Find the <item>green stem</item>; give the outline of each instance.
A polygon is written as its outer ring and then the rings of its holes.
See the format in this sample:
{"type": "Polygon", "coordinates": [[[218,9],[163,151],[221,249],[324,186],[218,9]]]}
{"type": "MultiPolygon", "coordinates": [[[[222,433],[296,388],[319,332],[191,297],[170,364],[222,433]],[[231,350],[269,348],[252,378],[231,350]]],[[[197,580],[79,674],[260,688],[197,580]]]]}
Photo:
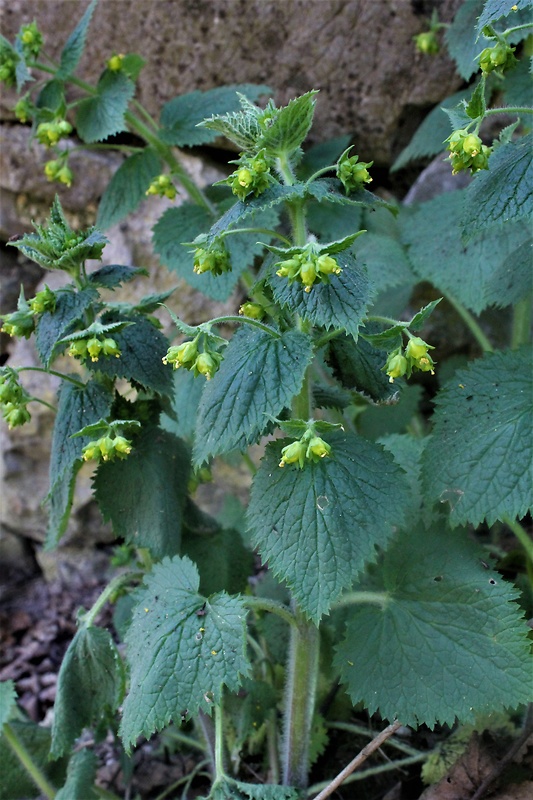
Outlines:
{"type": "Polygon", "coordinates": [[[351,605],[368,603],[378,605],[385,609],[389,603],[390,597],[387,592],[371,592],[361,591],[359,592],[349,592],[340,597],[333,605],[332,610],[351,605]]]}
{"type": "Polygon", "coordinates": [[[514,307],[511,340],[511,348],[516,349],[522,345],[529,342],[531,331],[533,307],[531,294],[518,301],[514,307]]]}
{"type": "Polygon", "coordinates": [[[214,783],[224,780],[226,776],[224,760],[224,737],[223,722],[222,699],[221,700],[221,704],[215,708],[214,712],[215,718],[215,778],[214,783]]]}
{"type": "Polygon", "coordinates": [[[256,474],[257,470],[257,468],[255,464],[248,453],[243,453],[242,458],[244,462],[247,466],[252,476],[256,474]]]}
{"type": "Polygon", "coordinates": [[[315,340],[315,348],[318,350],[326,344],[331,340],[340,336],[340,335],[344,335],[347,333],[342,329],[337,330],[332,330],[324,334],[315,340]]]}
{"type": "Polygon", "coordinates": [[[55,413],[57,413],[57,408],[43,399],[33,396],[31,396],[28,400],[28,402],[37,402],[43,405],[51,410],[55,413]]]}
{"type": "Polygon", "coordinates": [[[284,732],[281,757],[283,772],[283,784],[305,789],[308,783],[309,757],[309,741],[314,712],[318,671],[320,638],[318,627],[301,613],[294,604],[294,609],[297,625],[291,627],[290,649],[287,667],[287,682],[285,695],[284,732]]]}
{"type": "Polygon", "coordinates": [[[54,376],[71,383],[80,388],[85,388],[85,384],[70,376],[50,369],[46,369],[38,367],[20,367],[16,369],[18,372],[27,371],[35,371],[54,376]]]}
{"type": "MultiPolygon", "coordinates": [[[[371,739],[374,737],[375,733],[366,727],[352,723],[336,722],[326,722],[326,726],[328,729],[345,731],[346,732],[371,739]]],[[[391,737],[384,743],[410,756],[417,756],[422,755],[421,751],[408,745],[393,737],[391,737]]]]}
{"type": "MultiPolygon", "coordinates": [[[[271,327],[262,323],[258,320],[253,319],[249,317],[236,315],[228,315],[215,318],[209,321],[209,326],[227,323],[246,323],[262,330],[275,338],[280,339],[281,335],[271,327]]],[[[200,328],[203,326],[197,326],[200,328]]]]}
{"type": "Polygon", "coordinates": [[[292,243],[289,239],[280,233],[271,229],[258,227],[252,228],[234,228],[224,231],[220,235],[221,239],[229,235],[236,234],[261,233],[269,236],[272,238],[276,238],[285,243],[290,247],[292,243]]]}
{"type": "Polygon", "coordinates": [[[335,165],[330,165],[322,168],[318,170],[310,176],[306,182],[306,187],[322,175],[337,169],[337,164],[333,164],[335,165]]]}
{"type": "Polygon", "coordinates": [[[165,732],[165,736],[172,739],[177,742],[186,746],[191,749],[205,753],[206,751],[206,746],[192,737],[185,734],[178,730],[171,729],[166,731],[165,732]]]}
{"type": "Polygon", "coordinates": [[[274,600],[250,596],[242,596],[243,605],[255,611],[265,611],[277,615],[292,627],[297,627],[297,622],[294,614],[288,607],[274,600]]]}
{"type": "Polygon", "coordinates": [[[502,32],[501,36],[505,37],[509,35],[510,33],[522,30],[524,30],[532,28],[532,23],[525,23],[527,24],[523,24],[507,28],[506,30],[502,32]]]}
{"type": "Polygon", "coordinates": [[[491,108],[486,110],[484,116],[487,116],[499,114],[529,114],[533,113],[533,108],[529,107],[521,107],[517,106],[513,107],[505,107],[491,108]]]}
{"type": "Polygon", "coordinates": [[[81,615],[81,621],[86,627],[90,627],[98,614],[110,597],[124,584],[130,583],[143,577],[143,573],[139,572],[129,572],[115,576],[102,592],[89,611],[81,615]]]}
{"type": "Polygon", "coordinates": [[[3,724],[2,733],[11,748],[39,790],[50,800],[54,800],[56,794],[56,790],[49,782],[47,778],[39,768],[33,761],[28,751],[23,743],[19,738],[10,724],[7,722],[3,724]]]}
{"type": "Polygon", "coordinates": [[[445,297],[455,310],[469,329],[472,334],[484,352],[493,352],[494,348],[487,337],[482,330],[479,324],[472,314],[457,300],[453,296],[446,292],[445,297]]]}

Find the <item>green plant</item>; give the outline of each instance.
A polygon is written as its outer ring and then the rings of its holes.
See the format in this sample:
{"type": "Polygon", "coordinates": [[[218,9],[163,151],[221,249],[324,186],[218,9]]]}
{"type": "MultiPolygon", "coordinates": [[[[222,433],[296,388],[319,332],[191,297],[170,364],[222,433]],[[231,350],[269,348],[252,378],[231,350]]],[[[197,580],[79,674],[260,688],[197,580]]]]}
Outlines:
{"type": "MultiPolygon", "coordinates": [[[[128,546],[116,555],[121,569],[90,611],[84,612],[61,669],[50,746],[52,759],[67,758],[84,727],[117,732],[128,754],[137,741],[173,724],[175,738],[198,748],[197,731],[204,730],[213,780],[209,798],[293,798],[332,794],[334,782],[308,789],[310,763],[325,748],[330,724],[317,706],[342,681],[350,700],[392,722],[378,745],[402,725],[472,722],[475,715],[531,701],[529,646],[517,589],[492,569],[484,547],[469,535],[475,528],[509,526],[522,545],[522,563],[532,577],[533,545],[521,520],[531,511],[531,283],[526,254],[531,238],[526,221],[532,204],[528,152],[531,136],[517,123],[505,129],[491,153],[483,149],[479,126],[494,111],[486,106],[487,77],[482,75],[470,99],[449,112],[454,130],[448,138],[452,167],[478,173],[468,189],[439,197],[414,209],[399,209],[366,190],[372,167],[335,141],[324,152],[302,149],[313,120],[316,92],[310,91],[281,108],[253,104],[266,87],[205,93],[213,113],[197,120],[189,97],[167,103],[158,126],[132,101],[133,81],[142,63],[137,56],[112,56],[96,90],[74,77],[94,1],[64,48],[60,65],[34,64],[40,34],[26,25],[14,45],[2,40],[0,75],[21,87],[35,66],[53,73],[34,106],[27,97],[23,115],[33,118],[38,139],[55,148],[70,131],[64,85],[70,81],[87,92],[72,123],[88,144],[128,127],[146,139],[146,147],[128,156],[104,195],[97,218],[107,224],[130,211],[146,193],[175,197],[174,180],[184,186],[192,201],[166,211],[154,229],[154,247],[168,265],[213,296],[227,296],[240,278],[249,297],[238,313],[190,326],[169,311],[183,342],[171,345],[153,315],[169,295],[148,296],[136,304],[103,300],[103,293],[135,278],[142,270],[116,264],[88,272],[84,262],[100,257],[107,240],[97,227],[75,233],[56,199],[48,222],[11,244],[46,269],[63,269],[69,282],[55,293],[47,288],[2,319],[5,333],[35,338],[43,370],[62,377],[51,455],[48,546],[56,546],[67,526],[76,476],[83,461],[95,460],[94,494],[104,517],[128,546]],[[431,346],[420,335],[441,301],[434,294],[417,313],[402,314],[395,297],[421,281],[432,283],[466,324],[484,355],[459,368],[439,390],[431,377],[441,368],[438,342],[431,346]],[[254,475],[244,535],[206,514],[192,498],[211,461],[240,452],[254,475]],[[185,173],[171,146],[204,142],[223,134],[241,150],[234,172],[213,190],[203,194],[185,173]],[[495,352],[475,316],[489,306],[514,307],[508,346],[495,352]],[[428,422],[412,411],[407,377],[431,379],[437,407],[428,422]],[[117,601],[126,620],[117,626],[127,646],[124,663],[111,634],[94,623],[106,601],[117,601]],[[239,769],[242,753],[263,752],[264,784],[243,782],[239,769]],[[269,567],[268,577],[249,587],[252,547],[269,567]],[[51,365],[67,351],[73,369],[58,374],[51,365]],[[266,445],[258,467],[246,450],[259,441],[266,445]],[[196,719],[192,736],[176,726],[196,719]],[[380,432],[371,433],[371,413],[376,413],[380,432]],[[229,341],[222,330],[239,326],[229,341]],[[162,161],[171,169],[160,178],[162,161]]],[[[20,722],[12,722],[13,686],[3,683],[0,705],[5,740],[47,797],[89,797],[96,761],[86,748],[71,757],[62,789],[31,759],[20,722]]],[[[8,367],[1,370],[0,397],[10,427],[27,422],[31,398],[20,383],[25,367],[8,367]]],[[[496,34],[497,2],[488,0],[478,23],[506,57],[480,56],[490,73],[512,66],[508,42],[516,27],[496,34]]],[[[57,151],[49,176],[69,184],[66,159],[57,151]]],[[[411,764],[425,755],[410,751],[411,764]]]]}

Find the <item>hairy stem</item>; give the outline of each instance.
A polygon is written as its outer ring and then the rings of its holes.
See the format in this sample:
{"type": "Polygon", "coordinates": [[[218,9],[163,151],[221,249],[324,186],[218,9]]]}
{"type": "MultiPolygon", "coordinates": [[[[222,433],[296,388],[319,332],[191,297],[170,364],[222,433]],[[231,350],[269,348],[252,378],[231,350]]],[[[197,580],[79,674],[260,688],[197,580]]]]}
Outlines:
{"type": "Polygon", "coordinates": [[[144,573],[138,572],[129,572],[115,576],[105,588],[99,596],[89,611],[80,617],[86,627],[90,627],[96,617],[110,597],[124,584],[129,583],[133,581],[142,579],[144,573]]]}
{"type": "Polygon", "coordinates": [[[56,790],[49,782],[47,778],[39,768],[33,761],[30,754],[9,723],[7,721],[2,728],[2,733],[11,748],[39,790],[50,800],[54,800],[56,794],[56,790]]]}

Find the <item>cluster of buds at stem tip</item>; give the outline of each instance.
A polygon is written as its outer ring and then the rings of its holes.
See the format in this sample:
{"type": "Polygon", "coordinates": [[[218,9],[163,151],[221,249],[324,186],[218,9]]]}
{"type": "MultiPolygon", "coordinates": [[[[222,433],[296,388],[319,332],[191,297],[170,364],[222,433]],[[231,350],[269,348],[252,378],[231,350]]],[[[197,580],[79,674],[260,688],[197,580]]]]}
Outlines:
{"type": "Polygon", "coordinates": [[[36,110],[35,106],[29,98],[29,92],[18,100],[13,110],[18,120],[24,124],[31,120],[36,110]]]}
{"type": "Polygon", "coordinates": [[[64,159],[60,157],[60,159],[48,161],[45,165],[44,170],[45,175],[49,181],[55,181],[70,187],[74,178],[72,171],[64,159]]]}
{"type": "Polygon", "coordinates": [[[281,459],[278,466],[282,468],[286,465],[294,464],[300,469],[304,468],[306,462],[310,462],[315,463],[326,457],[330,456],[331,452],[331,446],[320,437],[315,434],[312,428],[309,428],[300,439],[284,447],[281,452],[281,459]]]}
{"type": "Polygon", "coordinates": [[[27,409],[27,404],[31,398],[24,388],[19,384],[17,371],[10,369],[6,369],[0,372],[0,408],[4,419],[7,423],[10,429],[23,425],[31,419],[30,413],[27,409]]]}
{"type": "Polygon", "coordinates": [[[198,348],[198,342],[200,334],[195,339],[176,346],[171,346],[162,360],[164,364],[171,364],[174,370],[182,367],[193,372],[195,377],[199,375],[204,375],[208,381],[215,375],[223,359],[222,355],[216,351],[206,347],[200,352],[198,348]]]}
{"type": "Polygon", "coordinates": [[[239,310],[239,314],[243,316],[248,318],[253,319],[260,321],[264,318],[266,312],[264,308],[261,304],[254,302],[246,302],[240,306],[239,310]]]}
{"type": "Polygon", "coordinates": [[[57,144],[63,138],[69,135],[73,129],[71,124],[66,119],[60,119],[50,122],[44,122],[39,124],[36,131],[36,136],[39,142],[46,147],[51,147],[57,144]]]}
{"type": "Polygon", "coordinates": [[[341,155],[337,163],[336,175],[343,185],[347,195],[348,193],[362,189],[365,183],[369,183],[373,180],[368,171],[374,162],[365,162],[359,161],[359,155],[348,156],[352,146],[341,155]]]}
{"type": "Polygon", "coordinates": [[[479,61],[482,72],[486,75],[496,70],[503,72],[517,64],[518,62],[514,55],[515,48],[505,42],[501,41],[491,47],[486,47],[479,56],[479,61]]]}
{"type": "Polygon", "coordinates": [[[121,352],[113,338],[102,336],[92,336],[87,338],[80,338],[72,341],[69,348],[68,355],[83,361],[89,357],[92,362],[97,362],[100,356],[113,356],[119,359],[121,352]]]}
{"type": "Polygon", "coordinates": [[[474,173],[482,169],[488,169],[488,161],[492,148],[483,144],[479,136],[464,129],[460,129],[453,132],[447,140],[450,154],[449,159],[452,165],[452,173],[456,174],[461,171],[469,169],[474,173]]]}
{"type": "Polygon", "coordinates": [[[197,247],[193,252],[193,271],[197,274],[202,274],[210,271],[214,276],[218,276],[226,272],[230,272],[232,268],[230,255],[224,243],[215,240],[207,247],[197,247]]]}
{"type": "Polygon", "coordinates": [[[107,62],[107,68],[113,72],[117,72],[121,70],[125,56],[124,54],[114,54],[107,62]]]}
{"type": "Polygon", "coordinates": [[[433,374],[435,363],[430,355],[428,351],[434,348],[419,337],[411,336],[404,351],[401,346],[392,351],[388,356],[387,361],[383,369],[389,377],[389,382],[393,383],[395,379],[403,376],[410,377],[412,372],[416,370],[433,374]]]}
{"type": "Polygon", "coordinates": [[[257,197],[265,191],[273,180],[270,171],[272,163],[263,150],[253,156],[242,155],[238,161],[232,162],[238,164],[238,168],[223,182],[229,185],[233,193],[243,202],[251,193],[257,197]]]}
{"type": "Polygon", "coordinates": [[[28,59],[36,59],[39,55],[43,43],[43,39],[42,35],[38,29],[37,24],[35,21],[22,26],[19,33],[19,38],[22,45],[24,56],[28,59]]]}
{"type": "Polygon", "coordinates": [[[83,449],[82,453],[82,457],[84,461],[94,460],[99,461],[112,461],[116,458],[123,459],[129,455],[132,449],[132,445],[131,441],[120,435],[113,435],[115,436],[106,435],[97,440],[89,442],[83,449]]]}
{"type": "Polygon", "coordinates": [[[334,258],[326,253],[321,253],[314,251],[312,243],[300,252],[292,255],[288,259],[274,264],[278,268],[276,273],[279,277],[286,278],[290,284],[296,281],[303,285],[305,292],[309,293],[316,281],[328,284],[331,275],[340,275],[342,269],[334,258]]]}
{"type": "Polygon", "coordinates": [[[152,195],[163,196],[173,201],[178,193],[169,175],[165,174],[161,174],[154,179],[151,183],[145,194],[148,196],[152,195]]]}
{"type": "Polygon", "coordinates": [[[435,55],[439,53],[440,47],[435,30],[431,30],[420,33],[413,37],[417,51],[426,55],[435,55]]]}

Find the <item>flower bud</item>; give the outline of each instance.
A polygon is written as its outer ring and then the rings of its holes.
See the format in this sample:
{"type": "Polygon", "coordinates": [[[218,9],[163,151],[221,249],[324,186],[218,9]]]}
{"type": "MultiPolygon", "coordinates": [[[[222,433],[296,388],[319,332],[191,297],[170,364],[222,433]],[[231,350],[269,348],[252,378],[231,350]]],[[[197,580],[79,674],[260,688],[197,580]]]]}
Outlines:
{"type": "Polygon", "coordinates": [[[96,362],[102,350],[102,344],[97,337],[91,337],[87,342],[87,351],[91,357],[91,361],[96,362]]]}
{"type": "Polygon", "coordinates": [[[275,265],[280,267],[276,273],[280,277],[285,277],[289,279],[289,281],[294,280],[298,273],[300,269],[300,260],[294,257],[283,261],[275,265]]]}
{"type": "Polygon", "coordinates": [[[401,354],[401,350],[397,350],[390,354],[387,360],[385,367],[386,374],[389,375],[389,382],[393,383],[395,378],[401,377],[406,373],[408,366],[407,359],[401,354]]]}
{"type": "Polygon", "coordinates": [[[325,275],[334,274],[340,274],[342,270],[339,266],[336,260],[327,254],[324,254],[319,256],[316,262],[316,267],[317,271],[325,275]]]}
{"type": "Polygon", "coordinates": [[[475,156],[481,151],[482,143],[481,139],[477,135],[473,134],[468,134],[463,141],[463,150],[467,155],[471,156],[475,156]]]}
{"type": "Polygon", "coordinates": [[[108,60],[107,64],[107,68],[112,71],[117,72],[122,68],[122,64],[124,59],[124,54],[115,54],[108,60]]]}
{"type": "Polygon", "coordinates": [[[406,357],[416,360],[426,355],[429,347],[427,343],[419,337],[414,337],[409,340],[405,352],[406,357]]]}
{"type": "Polygon", "coordinates": [[[300,278],[302,282],[305,287],[305,292],[310,292],[313,285],[317,277],[317,273],[314,261],[308,260],[303,263],[300,270],[300,278]]]}
{"type": "Polygon", "coordinates": [[[122,436],[118,435],[113,439],[114,453],[120,458],[124,458],[131,453],[131,441],[122,436]]]}
{"type": "Polygon", "coordinates": [[[27,302],[33,314],[38,314],[47,311],[54,312],[56,305],[56,294],[45,285],[45,289],[37,293],[34,298],[31,299],[27,302]]]}
{"type": "Polygon", "coordinates": [[[264,317],[265,313],[264,309],[259,303],[247,302],[242,305],[239,309],[239,314],[252,319],[260,320],[264,317]]]}
{"type": "Polygon", "coordinates": [[[181,366],[192,365],[198,355],[197,341],[196,339],[177,346],[171,346],[168,350],[166,356],[163,357],[163,363],[168,364],[172,364],[175,370],[181,366]]]}
{"type": "Polygon", "coordinates": [[[301,441],[295,441],[283,448],[281,452],[281,459],[279,463],[279,467],[283,467],[287,464],[297,463],[300,469],[304,467],[306,454],[306,445],[301,441]]]}
{"type": "Polygon", "coordinates": [[[31,419],[31,415],[25,406],[16,406],[12,404],[8,404],[4,411],[3,416],[8,425],[9,429],[22,426],[31,419]]]}
{"type": "Polygon", "coordinates": [[[113,338],[105,338],[102,343],[102,351],[104,355],[111,356],[120,357],[121,352],[113,338]]]}
{"type": "Polygon", "coordinates": [[[439,44],[436,35],[434,31],[426,31],[428,32],[423,32],[413,37],[415,44],[417,50],[426,55],[436,55],[439,51],[439,44]]]}
{"type": "Polygon", "coordinates": [[[205,351],[199,354],[194,365],[196,372],[205,376],[207,380],[210,380],[214,375],[218,369],[220,362],[220,357],[216,354],[205,351]]]}
{"type": "Polygon", "coordinates": [[[309,459],[313,461],[329,456],[331,453],[331,446],[321,438],[316,436],[311,438],[307,447],[306,456],[309,459]]]}
{"type": "Polygon", "coordinates": [[[69,356],[83,360],[87,357],[88,352],[87,349],[87,340],[82,339],[78,339],[71,342],[68,353],[69,356]]]}

